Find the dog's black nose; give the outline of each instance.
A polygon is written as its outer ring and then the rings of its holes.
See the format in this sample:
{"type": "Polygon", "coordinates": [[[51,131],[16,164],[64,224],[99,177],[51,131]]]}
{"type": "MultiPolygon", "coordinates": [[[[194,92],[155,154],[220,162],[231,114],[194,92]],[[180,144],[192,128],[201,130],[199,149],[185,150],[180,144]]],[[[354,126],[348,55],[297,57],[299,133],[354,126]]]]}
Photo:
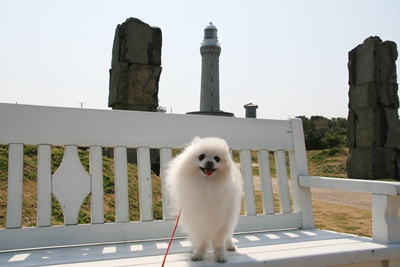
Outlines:
{"type": "Polygon", "coordinates": [[[211,161],[207,161],[205,165],[205,168],[212,169],[213,169],[213,162],[211,161]]]}

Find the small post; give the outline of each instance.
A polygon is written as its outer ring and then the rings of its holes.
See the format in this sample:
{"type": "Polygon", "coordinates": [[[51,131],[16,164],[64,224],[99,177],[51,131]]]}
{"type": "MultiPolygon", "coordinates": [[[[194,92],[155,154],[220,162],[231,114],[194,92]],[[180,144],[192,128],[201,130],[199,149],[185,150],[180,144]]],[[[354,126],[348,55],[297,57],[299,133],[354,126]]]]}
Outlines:
{"type": "Polygon", "coordinates": [[[246,110],[246,115],[245,113],[246,118],[257,118],[256,111],[258,107],[259,106],[251,103],[248,104],[244,105],[244,107],[246,110]]]}

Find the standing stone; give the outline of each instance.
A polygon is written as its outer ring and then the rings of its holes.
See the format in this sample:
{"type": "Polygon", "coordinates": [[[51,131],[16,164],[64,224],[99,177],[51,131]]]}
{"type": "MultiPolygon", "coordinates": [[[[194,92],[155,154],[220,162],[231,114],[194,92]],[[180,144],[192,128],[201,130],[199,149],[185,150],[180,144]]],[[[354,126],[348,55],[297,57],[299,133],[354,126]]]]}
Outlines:
{"type": "Polygon", "coordinates": [[[350,149],[347,161],[347,173],[349,178],[374,179],[381,179],[385,178],[400,179],[400,124],[398,116],[399,101],[396,68],[395,62],[398,56],[396,43],[389,41],[384,42],[378,37],[369,37],[361,44],[349,52],[349,60],[348,64],[349,74],[349,105],[347,139],[347,145],[350,149]]]}
{"type": "MultiPolygon", "coordinates": [[[[118,110],[124,110],[147,111],[156,112],[158,105],[159,80],[161,72],[161,59],[162,33],[160,28],[156,27],[152,27],[138,19],[134,18],[128,18],[125,22],[117,26],[115,34],[112,52],[112,59],[110,73],[109,96],[108,106],[118,110]]],[[[152,169],[158,176],[160,167],[159,150],[150,150],[151,166],[152,169]]],[[[128,162],[133,163],[137,163],[136,149],[127,149],[128,162]]]]}
{"type": "Polygon", "coordinates": [[[161,72],[161,56],[162,36],[161,29],[157,27],[152,27],[138,19],[134,18],[130,18],[116,28],[112,53],[112,60],[110,74],[109,97],[108,106],[114,109],[127,110],[150,111],[156,111],[158,106],[158,85],[161,72]]]}

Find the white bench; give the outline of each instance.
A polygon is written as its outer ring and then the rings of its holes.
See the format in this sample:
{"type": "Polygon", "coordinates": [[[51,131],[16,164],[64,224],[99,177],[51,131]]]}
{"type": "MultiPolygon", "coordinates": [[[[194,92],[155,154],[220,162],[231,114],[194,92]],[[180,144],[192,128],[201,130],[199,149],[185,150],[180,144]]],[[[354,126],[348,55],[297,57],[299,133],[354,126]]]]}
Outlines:
{"type": "MultiPolygon", "coordinates": [[[[233,239],[238,248],[236,252],[228,252],[227,266],[308,266],[400,266],[400,225],[398,217],[400,202],[400,183],[309,177],[302,125],[300,119],[278,120],[250,119],[121,111],[78,109],[7,104],[0,104],[0,143],[9,147],[7,212],[6,217],[6,228],[0,230],[0,266],[160,266],[175,222],[174,216],[167,208],[169,201],[168,195],[163,192],[163,220],[153,220],[152,190],[149,153],[149,149],[160,149],[161,181],[167,163],[172,157],[172,148],[181,148],[195,136],[217,136],[226,140],[232,150],[239,150],[245,191],[244,200],[245,215],[241,216],[233,239]],[[310,187],[316,187],[366,192],[372,193],[372,239],[347,234],[315,229],[311,198],[310,187]],[[23,145],[38,145],[37,210],[37,227],[22,227],[23,145]],[[114,149],[116,223],[104,223],[103,194],[102,151],[105,147],[114,149]],[[137,148],[140,209],[140,221],[129,221],[127,179],[127,148],[137,148]],[[253,180],[251,154],[252,149],[258,152],[263,214],[256,214],[255,195],[253,180]],[[271,151],[275,156],[279,192],[280,213],[274,213],[270,168],[268,158],[271,151]],[[51,226],[51,194],[57,198],[63,208],[65,224],[61,226],[51,226]],[[77,218],[82,201],[91,193],[91,224],[77,224],[77,218]],[[56,173],[51,174],[51,146],[65,146],[64,159],[56,173]],[[84,170],[79,160],[77,152],[77,147],[89,147],[90,159],[90,174],[84,170]],[[289,154],[291,190],[290,194],[285,153],[289,154]]],[[[165,266],[217,266],[211,252],[207,252],[205,260],[200,262],[190,262],[190,242],[178,232],[172,246],[165,266]]]]}

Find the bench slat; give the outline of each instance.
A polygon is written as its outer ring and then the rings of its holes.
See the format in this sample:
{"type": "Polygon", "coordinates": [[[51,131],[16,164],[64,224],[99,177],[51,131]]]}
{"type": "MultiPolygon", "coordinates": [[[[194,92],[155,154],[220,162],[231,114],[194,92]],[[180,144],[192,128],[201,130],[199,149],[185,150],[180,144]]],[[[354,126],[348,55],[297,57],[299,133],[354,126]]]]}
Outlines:
{"type": "Polygon", "coordinates": [[[114,147],[114,169],[115,191],[115,204],[116,218],[116,222],[120,223],[129,221],[129,215],[128,188],[127,165],[127,151],[126,147],[114,147]]]}
{"type": "Polygon", "coordinates": [[[260,182],[262,197],[263,214],[273,214],[274,212],[274,203],[272,185],[271,175],[270,170],[269,155],[269,151],[267,150],[259,150],[258,153],[258,158],[260,178],[260,182]]]}
{"type": "Polygon", "coordinates": [[[240,151],[240,163],[242,176],[243,180],[244,194],[244,200],[245,214],[248,215],[256,215],[255,197],[254,192],[254,184],[252,170],[251,153],[249,149],[244,149],[240,151]]]}
{"type": "Polygon", "coordinates": [[[24,155],[23,144],[10,144],[9,147],[8,170],[7,209],[6,228],[20,228],[22,225],[22,196],[23,174],[23,157],[24,155]]]}
{"type": "Polygon", "coordinates": [[[153,221],[153,214],[152,191],[152,186],[150,160],[150,148],[137,148],[138,177],[139,194],[140,214],[140,221],[153,221]]]}
{"type": "Polygon", "coordinates": [[[259,231],[279,229],[300,228],[302,224],[301,219],[301,213],[278,213],[276,214],[271,214],[261,215],[261,214],[250,216],[240,216],[237,227],[235,228],[235,232],[244,232],[259,231]]]}
{"type": "Polygon", "coordinates": [[[89,149],[90,170],[91,180],[91,201],[90,205],[91,209],[91,223],[104,223],[104,203],[103,182],[102,159],[102,150],[101,146],[91,146],[89,149]]]}
{"type": "MultiPolygon", "coordinates": [[[[1,234],[0,251],[3,250],[25,248],[33,248],[53,246],[60,246],[77,245],[113,242],[120,242],[150,239],[169,238],[175,223],[172,219],[167,221],[147,221],[145,222],[137,221],[126,223],[83,224],[64,226],[40,227],[26,227],[15,229],[10,229],[0,230],[1,234]],[[8,242],[3,242],[4,239],[8,242]]],[[[174,235],[177,237],[185,236],[180,230],[174,235]]]]}
{"type": "Polygon", "coordinates": [[[163,219],[166,220],[171,220],[175,219],[175,213],[172,207],[171,197],[169,196],[168,191],[165,186],[166,182],[165,180],[167,167],[169,162],[172,158],[172,149],[170,148],[161,148],[160,151],[160,174],[161,176],[162,194],[163,219]]]}
{"type": "Polygon", "coordinates": [[[291,213],[290,198],[289,187],[288,182],[288,178],[286,166],[285,151],[281,150],[279,150],[274,152],[275,154],[275,158],[276,170],[277,180],[279,195],[279,199],[280,209],[281,213],[291,213]]]}
{"type": "Polygon", "coordinates": [[[63,211],[65,224],[68,225],[77,224],[78,222],[79,211],[84,200],[90,193],[90,176],[83,167],[78,155],[78,148],[74,145],[67,145],[65,147],[63,159],[59,167],[52,177],[52,192],[59,203],[63,211]]]}
{"type": "Polygon", "coordinates": [[[68,144],[88,147],[92,145],[100,145],[104,147],[114,147],[118,146],[159,148],[164,147],[182,148],[186,144],[190,143],[194,136],[204,137],[215,136],[225,139],[230,147],[235,150],[242,149],[282,149],[289,150],[293,149],[292,143],[291,126],[289,121],[260,119],[254,120],[243,118],[235,118],[211,116],[185,115],[151,112],[140,112],[132,111],[83,109],[7,104],[0,104],[0,124],[3,129],[11,128],[0,135],[0,143],[49,144],[62,146],[68,144]],[[132,136],[132,131],[136,131],[139,133],[132,136]],[[160,125],[162,125],[162,135],[160,135],[160,125]],[[203,126],[212,124],[212,128],[203,126]],[[251,128],[251,132],[243,131],[251,128]],[[104,127],[104,122],[107,122],[107,127],[104,127]],[[247,138],[242,138],[245,132],[247,138]]]}
{"type": "Polygon", "coordinates": [[[38,145],[38,151],[37,188],[37,225],[46,227],[47,226],[51,226],[51,196],[52,192],[51,165],[51,145],[38,145]]]}

